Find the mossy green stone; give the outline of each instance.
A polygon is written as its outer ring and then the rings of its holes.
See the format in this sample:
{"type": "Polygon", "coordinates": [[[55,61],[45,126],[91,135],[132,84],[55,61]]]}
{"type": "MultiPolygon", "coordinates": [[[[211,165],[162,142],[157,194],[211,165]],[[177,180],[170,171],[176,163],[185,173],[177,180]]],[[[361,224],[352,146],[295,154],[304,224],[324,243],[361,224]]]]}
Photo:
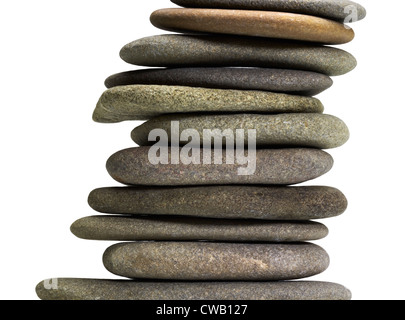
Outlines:
{"type": "Polygon", "coordinates": [[[129,85],[111,88],[103,93],[97,104],[93,114],[93,121],[104,123],[114,123],[129,120],[146,120],[163,114],[192,113],[212,113],[221,112],[225,113],[244,112],[272,113],[305,112],[323,112],[324,108],[321,102],[315,98],[262,91],[214,89],[180,86],[148,85],[129,85]]]}

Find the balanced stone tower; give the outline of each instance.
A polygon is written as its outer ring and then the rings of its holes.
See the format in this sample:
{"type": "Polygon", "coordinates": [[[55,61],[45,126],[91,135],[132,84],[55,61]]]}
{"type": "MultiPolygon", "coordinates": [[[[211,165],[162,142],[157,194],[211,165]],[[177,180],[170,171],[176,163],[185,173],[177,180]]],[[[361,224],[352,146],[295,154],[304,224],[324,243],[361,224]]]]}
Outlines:
{"type": "Polygon", "coordinates": [[[336,217],[347,209],[347,200],[340,190],[325,186],[292,186],[318,178],[332,169],[334,159],[323,149],[340,148],[349,138],[349,130],[341,119],[323,113],[325,108],[315,96],[333,85],[332,76],[344,75],[356,67],[356,60],[351,54],[332,46],[349,42],[354,38],[354,31],[345,24],[365,18],[366,12],[362,6],[347,0],[171,0],[184,8],[158,10],[151,15],[151,23],[158,28],[178,32],[140,39],[124,46],[120,55],[123,60],[134,65],[152,67],[113,75],[105,81],[107,88],[95,108],[93,120],[107,124],[134,120],[147,120],[131,133],[132,138],[139,146],[117,152],[107,160],[108,174],[124,186],[96,189],[89,194],[89,204],[95,211],[105,214],[83,218],[73,223],[71,232],[82,239],[118,241],[103,254],[103,264],[111,273],[124,277],[117,280],[59,278],[53,286],[50,279],[39,283],[36,289],[40,299],[118,300],[351,300],[351,292],[339,283],[302,280],[323,272],[329,265],[329,256],[322,248],[309,242],[325,238],[329,232],[326,226],[314,220],[336,217]]]}

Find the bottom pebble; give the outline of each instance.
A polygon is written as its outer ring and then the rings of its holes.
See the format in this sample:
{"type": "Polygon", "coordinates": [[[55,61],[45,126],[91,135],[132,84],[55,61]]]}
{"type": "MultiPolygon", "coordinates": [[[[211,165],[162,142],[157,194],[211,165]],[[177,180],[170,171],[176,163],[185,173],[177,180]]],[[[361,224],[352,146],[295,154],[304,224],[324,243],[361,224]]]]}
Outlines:
{"type": "Polygon", "coordinates": [[[70,279],[66,278],[45,280],[37,285],[36,290],[38,297],[43,300],[351,300],[351,292],[342,285],[326,282],[302,281],[262,282],[144,282],[124,280],[70,279]]]}

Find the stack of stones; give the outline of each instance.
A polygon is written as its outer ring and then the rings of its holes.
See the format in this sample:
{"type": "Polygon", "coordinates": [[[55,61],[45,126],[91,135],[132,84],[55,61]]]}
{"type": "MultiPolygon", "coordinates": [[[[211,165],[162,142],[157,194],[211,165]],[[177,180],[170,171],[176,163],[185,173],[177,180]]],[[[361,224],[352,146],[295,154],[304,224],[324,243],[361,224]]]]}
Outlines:
{"type": "Polygon", "coordinates": [[[259,300],[338,300],[351,298],[351,292],[340,284],[325,282],[300,280],[319,274],[328,268],[329,256],[320,246],[307,242],[325,238],[328,233],[327,227],[315,220],[338,216],[347,209],[347,199],[338,189],[324,186],[293,186],[316,178],[328,172],[333,166],[333,158],[323,150],[342,146],[349,138],[348,128],[340,119],[323,113],[325,107],[314,96],[332,86],[331,76],[343,75],[356,67],[356,60],[350,53],[324,44],[342,44],[353,40],[354,32],[343,23],[363,19],[366,13],[360,5],[344,0],[171,0],[184,8],[158,10],[152,14],[151,21],[157,28],[184,33],[147,37],[128,44],[121,51],[122,59],[131,64],[158,68],[138,70],[113,75],[106,80],[107,91],[103,93],[94,112],[94,120],[103,123],[114,123],[130,120],[148,120],[132,132],[132,138],[140,147],[123,150],[111,156],[107,163],[108,172],[115,180],[127,186],[96,189],[89,195],[89,204],[96,211],[109,214],[84,218],[77,221],[70,227],[73,233],[82,239],[121,241],[106,250],[102,260],[108,271],[129,280],[58,279],[56,288],[49,289],[44,281],[37,286],[37,294],[43,299],[194,300],[202,299],[259,300]],[[226,148],[212,148],[213,141],[229,142],[226,148]],[[229,161],[228,156],[236,154],[245,162],[229,161]],[[206,137],[208,130],[212,130],[209,142],[197,138],[206,137]],[[253,139],[247,132],[255,132],[253,139]]]}

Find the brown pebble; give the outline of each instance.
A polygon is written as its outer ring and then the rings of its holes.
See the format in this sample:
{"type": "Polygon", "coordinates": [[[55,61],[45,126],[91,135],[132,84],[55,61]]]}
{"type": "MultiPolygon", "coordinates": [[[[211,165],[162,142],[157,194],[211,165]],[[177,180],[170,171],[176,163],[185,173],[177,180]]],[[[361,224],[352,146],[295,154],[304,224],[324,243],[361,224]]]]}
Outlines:
{"type": "Polygon", "coordinates": [[[296,40],[312,42],[317,42],[325,44],[342,44],[350,42],[354,37],[354,32],[350,27],[338,22],[314,16],[282,12],[243,10],[177,8],[173,9],[161,9],[152,13],[150,20],[155,27],[168,31],[183,32],[192,32],[213,33],[260,37],[279,39],[296,40]]]}

